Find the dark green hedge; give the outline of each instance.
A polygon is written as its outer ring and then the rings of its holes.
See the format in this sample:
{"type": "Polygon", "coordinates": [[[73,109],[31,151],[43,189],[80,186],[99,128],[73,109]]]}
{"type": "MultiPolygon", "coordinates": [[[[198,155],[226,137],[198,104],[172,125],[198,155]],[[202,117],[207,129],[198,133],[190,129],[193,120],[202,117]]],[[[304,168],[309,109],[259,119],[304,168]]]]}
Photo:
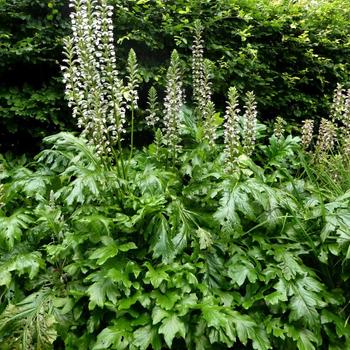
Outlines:
{"type": "Polygon", "coordinates": [[[69,111],[63,98],[63,87],[61,83],[59,64],[62,48],[61,39],[69,30],[68,22],[62,17],[62,4],[58,3],[39,0],[0,0],[0,75],[1,79],[0,94],[0,142],[5,149],[18,148],[29,151],[44,134],[58,130],[67,125],[69,111]]]}
{"type": "MultiPolygon", "coordinates": [[[[266,119],[279,115],[291,121],[299,121],[306,117],[320,117],[326,115],[331,94],[337,82],[345,82],[349,79],[350,4],[340,0],[328,1],[320,5],[307,7],[293,1],[247,0],[138,0],[110,0],[116,6],[115,27],[120,70],[124,69],[123,63],[129,48],[134,47],[142,67],[142,75],[147,87],[152,83],[162,87],[164,80],[164,74],[170,51],[176,46],[187,63],[187,69],[190,73],[191,29],[195,18],[200,18],[205,26],[206,54],[215,66],[214,75],[215,98],[219,108],[223,107],[227,88],[235,84],[239,91],[254,90],[257,96],[261,118],[266,119]]],[[[17,0],[0,0],[0,133],[2,148],[9,149],[12,143],[18,149],[19,145],[32,144],[46,134],[62,128],[70,128],[73,123],[63,98],[63,87],[60,82],[61,38],[69,32],[67,1],[17,0]]]]}

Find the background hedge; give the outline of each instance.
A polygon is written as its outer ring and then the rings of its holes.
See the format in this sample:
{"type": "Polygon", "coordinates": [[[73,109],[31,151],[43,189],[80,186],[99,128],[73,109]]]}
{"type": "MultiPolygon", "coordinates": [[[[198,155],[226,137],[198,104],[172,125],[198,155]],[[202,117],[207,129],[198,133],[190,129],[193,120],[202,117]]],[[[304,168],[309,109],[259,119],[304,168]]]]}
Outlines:
{"type": "MultiPolygon", "coordinates": [[[[138,55],[144,82],[144,91],[152,84],[159,86],[164,85],[164,75],[171,49],[177,47],[186,63],[186,69],[190,70],[192,26],[195,19],[200,17],[205,27],[206,55],[213,63],[213,74],[215,97],[218,106],[223,108],[227,89],[231,85],[235,85],[239,91],[254,90],[257,96],[261,119],[271,119],[279,115],[291,121],[299,121],[307,117],[319,118],[327,114],[332,91],[337,82],[347,82],[349,78],[350,4],[341,0],[323,1],[310,5],[311,1],[229,0],[212,1],[208,0],[110,0],[116,7],[115,26],[120,70],[124,71],[124,64],[129,48],[133,47],[138,55]]],[[[67,1],[17,0],[0,0],[0,145],[3,151],[14,148],[17,152],[28,151],[37,146],[43,136],[58,130],[72,127],[70,112],[64,100],[59,63],[61,59],[62,37],[69,32],[69,10],[67,1]]]]}

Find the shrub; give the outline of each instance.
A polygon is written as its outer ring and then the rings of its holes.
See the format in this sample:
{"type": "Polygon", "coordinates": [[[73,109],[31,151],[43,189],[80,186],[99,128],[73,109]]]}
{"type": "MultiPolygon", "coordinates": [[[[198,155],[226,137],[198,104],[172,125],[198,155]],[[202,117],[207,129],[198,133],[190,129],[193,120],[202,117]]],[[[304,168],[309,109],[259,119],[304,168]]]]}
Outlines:
{"type": "MultiPolygon", "coordinates": [[[[165,88],[166,61],[175,47],[186,65],[185,71],[192,69],[189,58],[195,19],[201,19],[206,39],[205,45],[212,68],[210,73],[213,77],[213,99],[222,113],[225,107],[225,93],[231,85],[235,85],[240,95],[247,91],[255,91],[261,114],[264,120],[281,116],[290,122],[303,120],[305,116],[320,119],[326,115],[330,102],[330,95],[337,81],[344,83],[349,80],[348,51],[349,31],[347,21],[350,6],[339,0],[323,2],[308,7],[305,2],[280,2],[236,0],[204,1],[123,1],[112,2],[119,8],[114,19],[119,51],[117,67],[125,75],[124,64],[131,45],[140,58],[140,74],[144,83],[155,86],[158,90],[165,88]]],[[[45,4],[41,1],[9,1],[0,3],[3,44],[1,48],[2,62],[1,73],[5,82],[0,90],[0,119],[4,149],[11,143],[34,138],[38,140],[49,131],[71,127],[69,113],[63,103],[63,88],[58,78],[57,61],[61,61],[62,38],[67,34],[68,7],[66,1],[53,1],[45,4]],[[14,132],[15,136],[8,138],[14,132]]],[[[146,96],[149,85],[140,90],[141,97],[146,96]]],[[[191,90],[191,80],[184,80],[184,87],[191,90]]],[[[136,129],[140,130],[143,126],[136,123],[136,129]]]]}
{"type": "MultiPolygon", "coordinates": [[[[126,119],[132,123],[135,92],[131,85],[132,69],[126,84],[117,79],[124,98],[113,105],[109,99],[111,89],[106,76],[112,52],[101,61],[100,47],[93,36],[104,38],[109,29],[98,23],[108,23],[110,9],[105,1],[73,0],[76,37],[65,42],[69,59],[64,70],[68,95],[84,132],[79,137],[67,132],[45,138],[47,146],[30,164],[16,163],[5,157],[1,157],[0,218],[0,342],[4,348],[127,349],[219,349],[235,347],[258,349],[345,349],[349,347],[347,268],[349,244],[349,196],[347,192],[335,195],[319,187],[301,151],[299,138],[281,135],[268,137],[263,126],[257,121],[254,94],[249,92],[244,115],[238,113],[239,96],[234,88],[230,88],[225,123],[217,122],[215,131],[218,137],[214,144],[202,136],[206,131],[207,111],[194,111],[182,106],[180,76],[181,66],[177,51],[173,53],[167,76],[165,122],[173,125],[168,135],[158,129],[153,143],[141,149],[130,148],[115,127],[104,129],[109,113],[119,116],[125,106],[126,119]],[[69,72],[75,72],[75,86],[71,85],[69,72]],[[116,136],[116,143],[107,143],[111,136],[116,136]],[[84,50],[95,44],[87,57],[84,50]],[[90,69],[85,71],[87,59],[91,61],[90,69]],[[96,104],[91,102],[87,86],[96,104]],[[220,141],[224,133],[225,147],[220,141]]],[[[137,73],[135,56],[131,52],[129,63],[137,73]]]]}

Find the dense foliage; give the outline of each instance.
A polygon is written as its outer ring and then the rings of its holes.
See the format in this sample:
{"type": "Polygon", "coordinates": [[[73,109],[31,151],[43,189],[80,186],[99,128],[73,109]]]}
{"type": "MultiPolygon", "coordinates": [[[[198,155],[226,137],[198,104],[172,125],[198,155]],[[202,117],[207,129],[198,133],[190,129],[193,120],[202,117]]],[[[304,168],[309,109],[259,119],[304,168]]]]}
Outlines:
{"type": "Polygon", "coordinates": [[[114,51],[109,49],[114,37],[110,25],[112,10],[104,0],[92,11],[83,0],[76,0],[72,20],[73,36],[65,40],[65,58],[63,70],[67,98],[82,134],[61,133],[45,138],[46,148],[31,161],[1,156],[0,161],[0,349],[191,349],[202,350],[235,348],[264,350],[271,349],[301,350],[324,349],[345,349],[350,348],[348,264],[350,253],[350,203],[349,188],[350,92],[339,85],[336,91],[330,120],[322,119],[317,140],[313,136],[313,122],[305,121],[301,139],[284,132],[285,122],[279,117],[272,137],[264,125],[257,121],[257,106],[254,93],[247,92],[243,103],[238,90],[232,86],[228,91],[224,119],[217,112],[212,99],[215,86],[210,83],[211,67],[203,58],[202,23],[195,21],[195,37],[192,53],[193,104],[186,105],[182,87],[183,64],[177,52],[173,51],[166,77],[164,105],[161,109],[155,88],[150,89],[144,128],[153,138],[153,142],[139,149],[134,146],[134,120],[140,117],[138,89],[143,70],[139,70],[135,52],[130,50],[125,68],[126,78],[118,71],[114,51]]]}
{"type": "Polygon", "coordinates": [[[341,190],[337,193],[325,180],[323,184],[303,161],[298,138],[270,137],[268,145],[258,147],[253,157],[260,165],[243,155],[239,156],[235,174],[225,174],[220,145],[209,149],[207,143],[190,142],[175,167],[166,164],[167,149],[156,144],[136,153],[131,160],[128,179],[119,178],[116,167],[105,168],[100,159],[84,141],[69,134],[59,134],[45,140],[53,147],[44,150],[31,165],[2,158],[2,183],[0,228],[1,246],[1,301],[0,338],[3,349],[22,348],[49,348],[54,341],[57,348],[76,349],[137,349],[186,348],[191,349],[230,348],[234,344],[256,349],[346,349],[349,345],[350,329],[347,322],[349,234],[349,193],[341,190]]]}
{"type": "MultiPolygon", "coordinates": [[[[200,18],[205,28],[207,55],[215,67],[212,72],[214,84],[214,99],[223,110],[225,92],[234,83],[240,93],[250,90],[255,90],[261,114],[265,120],[281,116],[290,121],[302,119],[306,116],[316,118],[325,116],[329,103],[329,97],[336,81],[347,82],[349,77],[349,30],[348,21],[350,8],[347,2],[337,0],[317,2],[317,6],[308,6],[308,1],[222,0],[218,1],[188,0],[164,1],[125,0],[109,2],[116,5],[115,30],[118,37],[119,67],[122,71],[128,50],[132,46],[141,59],[141,75],[144,83],[154,83],[163,89],[167,60],[173,48],[177,48],[189,68],[189,58],[194,20],[200,18]]],[[[26,143],[38,140],[54,130],[71,127],[70,116],[63,102],[62,88],[57,62],[61,61],[62,37],[70,32],[67,25],[69,11],[67,1],[59,0],[51,1],[1,0],[0,5],[0,32],[1,38],[0,53],[1,57],[0,70],[2,84],[0,88],[0,115],[1,145],[6,151],[14,143],[18,153],[20,144],[24,150],[28,150],[26,143]]],[[[190,90],[190,81],[184,83],[190,90]]]]}
{"type": "Polygon", "coordinates": [[[0,0],[0,75],[1,79],[0,94],[0,147],[6,150],[16,148],[17,153],[21,153],[22,150],[29,151],[34,141],[55,130],[59,130],[69,124],[66,117],[68,110],[65,106],[62,93],[63,87],[60,76],[58,63],[61,58],[62,45],[61,40],[63,35],[67,33],[68,26],[61,14],[61,5],[54,1],[10,0],[0,0]]]}

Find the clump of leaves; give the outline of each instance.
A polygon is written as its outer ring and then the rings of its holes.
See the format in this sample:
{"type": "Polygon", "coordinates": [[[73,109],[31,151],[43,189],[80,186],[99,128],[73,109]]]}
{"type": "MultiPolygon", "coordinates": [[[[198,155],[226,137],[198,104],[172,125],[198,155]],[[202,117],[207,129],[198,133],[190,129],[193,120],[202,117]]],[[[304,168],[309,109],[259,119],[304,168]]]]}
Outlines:
{"type": "MultiPolygon", "coordinates": [[[[82,136],[63,133],[46,138],[47,147],[30,164],[11,167],[2,159],[2,205],[0,209],[0,299],[0,342],[11,348],[50,349],[61,343],[68,349],[186,349],[204,350],[238,347],[260,350],[277,349],[315,349],[327,346],[333,349],[347,349],[350,345],[350,328],[347,324],[348,275],[345,268],[349,255],[348,229],[350,196],[345,192],[336,197],[319,187],[301,153],[300,139],[292,136],[274,135],[259,145],[259,140],[265,137],[263,128],[256,120],[256,106],[253,94],[249,93],[244,118],[237,118],[236,109],[239,97],[235,89],[231,89],[226,121],[231,120],[234,139],[230,139],[226,124],[225,146],[236,147],[238,131],[242,138],[242,146],[227,157],[227,147],[198,137],[197,115],[182,107],[182,92],[177,84],[180,65],[178,54],[174,51],[170,68],[165,113],[177,136],[176,140],[157,130],[154,144],[141,150],[123,148],[119,139],[114,150],[118,156],[112,160],[99,152],[99,146],[82,136]],[[225,171],[228,161],[234,163],[234,171],[225,171]]],[[[82,5],[95,3],[80,0],[73,3],[82,5]]]]}

